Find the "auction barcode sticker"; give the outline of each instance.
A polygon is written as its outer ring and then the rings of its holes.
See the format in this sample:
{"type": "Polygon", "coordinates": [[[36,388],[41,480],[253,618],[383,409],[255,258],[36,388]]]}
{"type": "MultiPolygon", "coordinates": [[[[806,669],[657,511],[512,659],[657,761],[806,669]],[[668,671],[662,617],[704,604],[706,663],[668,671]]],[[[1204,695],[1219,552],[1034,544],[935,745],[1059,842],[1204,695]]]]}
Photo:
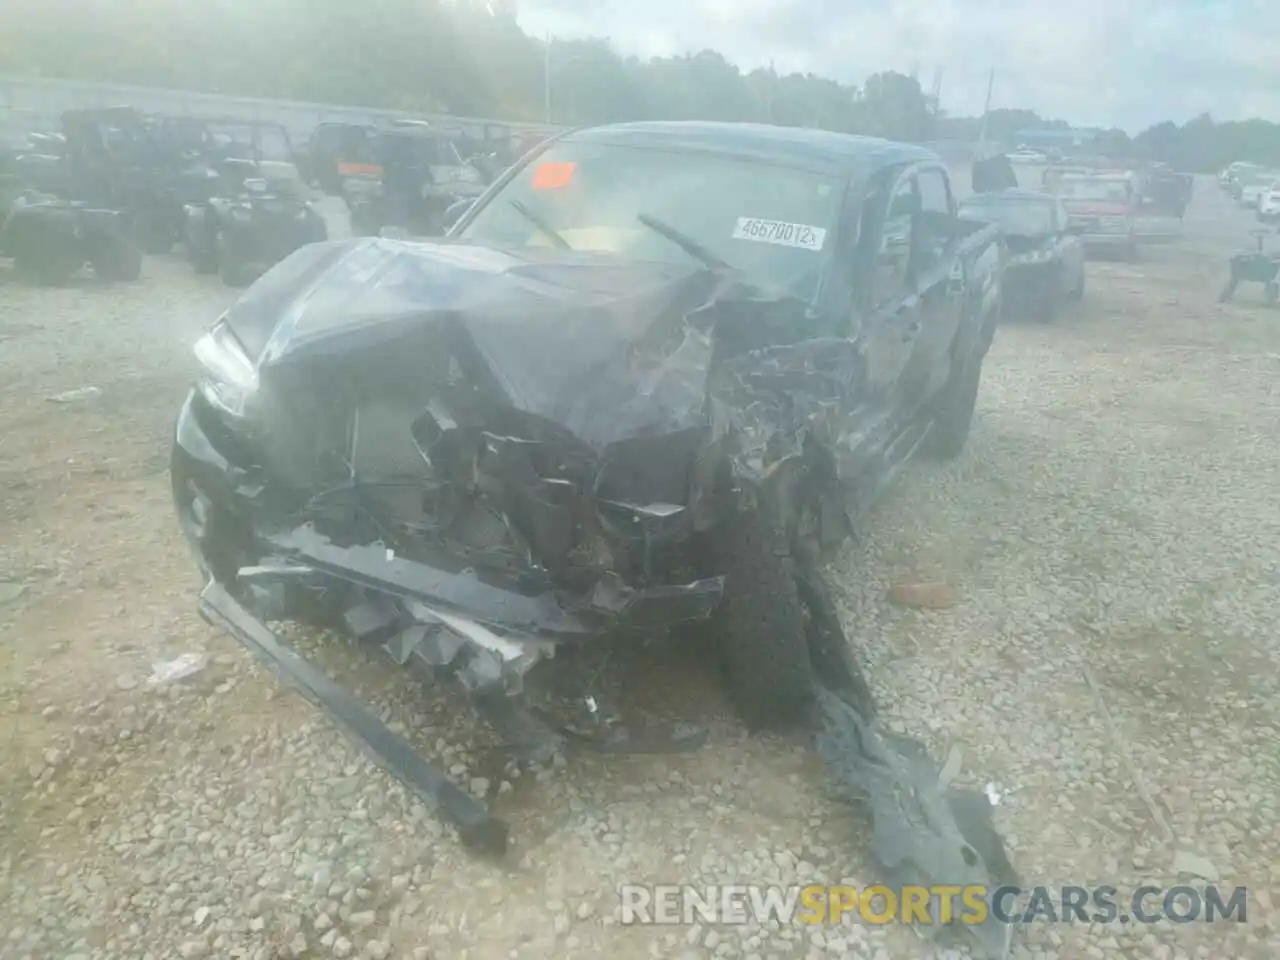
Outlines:
{"type": "Polygon", "coordinates": [[[803,224],[746,217],[739,217],[732,234],[733,239],[746,240],[798,248],[814,251],[820,251],[824,245],[827,231],[823,228],[803,224]]]}

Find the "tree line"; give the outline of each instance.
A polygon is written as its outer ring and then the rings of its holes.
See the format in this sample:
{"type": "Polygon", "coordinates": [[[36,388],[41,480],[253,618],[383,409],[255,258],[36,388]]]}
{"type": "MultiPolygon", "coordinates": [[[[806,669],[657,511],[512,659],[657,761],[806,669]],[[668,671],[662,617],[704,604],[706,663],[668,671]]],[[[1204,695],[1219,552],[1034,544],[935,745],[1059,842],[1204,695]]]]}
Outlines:
{"type": "MultiPolygon", "coordinates": [[[[780,73],[762,68],[744,72],[716,51],[644,60],[619,55],[606,39],[544,41],[525,34],[516,21],[515,0],[178,0],[6,0],[0,4],[0,75],[42,76],[167,87],[253,97],[268,97],[571,125],[645,119],[710,119],[818,127],[903,140],[975,140],[983,128],[980,118],[948,117],[913,77],[892,71],[873,74],[859,87],[809,73],[780,73]]],[[[1235,159],[1280,165],[1280,126],[1262,119],[1217,124],[1207,113],[1184,124],[1162,122],[1132,137],[1118,129],[1103,132],[1094,145],[1106,155],[1162,160],[1184,170],[1208,173],[1235,159]]],[[[986,138],[1009,143],[1025,127],[1069,125],[1018,109],[994,111],[987,117],[986,138]]]]}

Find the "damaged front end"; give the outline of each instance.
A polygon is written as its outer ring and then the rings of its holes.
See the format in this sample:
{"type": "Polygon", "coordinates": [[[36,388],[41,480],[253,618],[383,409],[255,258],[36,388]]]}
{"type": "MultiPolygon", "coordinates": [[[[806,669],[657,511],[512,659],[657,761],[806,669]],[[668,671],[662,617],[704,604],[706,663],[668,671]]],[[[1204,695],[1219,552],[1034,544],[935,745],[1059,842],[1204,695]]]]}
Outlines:
{"type": "Polygon", "coordinates": [[[560,288],[536,276],[487,275],[488,287],[459,293],[463,300],[509,286],[523,294],[515,301],[406,307],[423,264],[409,246],[377,240],[304,250],[268,275],[196,346],[203,376],[179,415],[171,472],[179,518],[213,584],[203,598],[205,612],[247,642],[267,620],[301,619],[333,626],[384,649],[396,662],[450,675],[525,759],[546,760],[563,744],[563,732],[526,711],[519,697],[533,668],[554,657],[570,662],[596,638],[642,638],[669,627],[708,618],[719,604],[725,578],[714,571],[704,542],[722,510],[727,479],[701,410],[711,337],[683,322],[689,298],[706,300],[705,276],[645,277],[620,299],[617,277],[599,276],[600,293],[556,300],[560,288]],[[356,307],[347,296],[358,283],[362,298],[356,307]],[[544,295],[540,319],[529,295],[544,295]]]}
{"type": "MultiPolygon", "coordinates": [[[[887,443],[868,442],[878,431],[918,441],[896,425],[867,416],[869,390],[887,389],[851,340],[797,340],[805,305],[738,287],[713,271],[579,262],[529,263],[492,250],[368,239],[304,248],[267,274],[196,348],[204,374],[179,417],[171,471],[178,515],[210,578],[200,609],[333,718],[456,827],[469,846],[495,852],[506,847],[506,830],[480,801],[460,791],[356,700],[283,644],[265,623],[296,618],[332,627],[381,649],[397,663],[455,679],[517,757],[543,762],[570,744],[613,752],[691,749],[700,739],[681,734],[646,742],[628,738],[593,693],[585,663],[603,639],[625,644],[713,616],[727,591],[720,532],[745,513],[762,514],[794,544],[815,686],[813,721],[829,731],[854,730],[867,755],[855,772],[870,797],[928,791],[875,749],[874,709],[816,567],[820,549],[842,541],[851,529],[839,482],[882,477],[887,443]],[[578,722],[565,722],[537,700],[545,685],[579,707],[578,722]],[[856,721],[831,708],[822,687],[837,688],[856,721]]],[[[959,854],[924,864],[935,883],[960,882],[947,873],[959,854]]],[[[914,812],[884,808],[875,814],[915,831],[914,812]]]]}

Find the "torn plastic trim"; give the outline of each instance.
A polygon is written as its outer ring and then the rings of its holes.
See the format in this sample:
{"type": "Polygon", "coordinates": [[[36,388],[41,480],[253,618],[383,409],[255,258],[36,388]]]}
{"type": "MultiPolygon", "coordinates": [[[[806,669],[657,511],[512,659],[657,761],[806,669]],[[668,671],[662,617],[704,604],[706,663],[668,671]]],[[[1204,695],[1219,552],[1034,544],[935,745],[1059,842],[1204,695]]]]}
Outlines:
{"type": "Polygon", "coordinates": [[[446,608],[490,624],[508,626],[525,632],[568,639],[583,639],[593,633],[587,625],[562,610],[551,591],[528,595],[483,582],[471,568],[455,572],[402,558],[382,544],[339,546],[307,524],[286,532],[262,537],[274,550],[339,578],[403,599],[420,601],[434,608],[446,608]]]}
{"type": "Polygon", "coordinates": [[[654,628],[708,618],[720,602],[724,587],[724,577],[709,577],[682,584],[635,588],[615,577],[603,576],[578,606],[566,611],[554,590],[544,588],[533,594],[486,582],[476,570],[466,566],[456,572],[400,557],[380,543],[345,547],[336,544],[307,523],[290,531],[262,536],[262,543],[275,552],[340,579],[408,601],[419,601],[438,615],[440,609],[499,631],[567,641],[584,641],[597,636],[608,628],[654,628]]]}
{"type": "Polygon", "coordinates": [[[200,594],[199,609],[205,619],[237,639],[285,683],[328,714],[343,731],[361,744],[378,764],[410,788],[446,822],[456,828],[465,846],[481,853],[500,857],[507,850],[509,826],[491,814],[487,806],[460,789],[435,767],[422,759],[408,742],[391,730],[366,706],[279,640],[272,631],[249,613],[222,585],[212,580],[200,594]]]}
{"type": "MultiPolygon", "coordinates": [[[[1005,960],[1010,954],[1013,926],[1000,922],[990,902],[1001,885],[1017,886],[1020,882],[992,821],[990,802],[980,793],[950,789],[940,781],[940,772],[920,742],[885,731],[843,692],[818,684],[815,688],[820,727],[817,736],[817,750],[843,784],[865,799],[872,821],[871,854],[887,873],[886,883],[901,899],[904,886],[983,886],[987,891],[988,917],[977,925],[956,918],[950,925],[933,924],[919,930],[926,935],[937,936],[943,931],[969,936],[971,945],[993,960],[1005,960]]],[[[939,916],[937,903],[931,905],[931,916],[939,916]]]]}

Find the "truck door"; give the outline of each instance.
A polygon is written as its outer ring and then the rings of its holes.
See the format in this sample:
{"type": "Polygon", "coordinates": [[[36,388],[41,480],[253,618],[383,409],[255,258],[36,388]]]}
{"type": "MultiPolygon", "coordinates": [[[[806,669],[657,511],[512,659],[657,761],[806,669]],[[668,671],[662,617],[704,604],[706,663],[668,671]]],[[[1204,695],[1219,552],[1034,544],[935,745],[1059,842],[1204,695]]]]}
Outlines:
{"type": "Polygon", "coordinates": [[[920,329],[919,301],[911,276],[915,218],[918,202],[914,173],[908,172],[899,176],[881,196],[868,196],[861,231],[861,240],[875,246],[869,253],[869,308],[861,332],[867,363],[868,386],[873,394],[887,398],[893,396],[893,405],[899,405],[897,395],[920,329]]]}
{"type": "Polygon", "coordinates": [[[929,401],[945,384],[951,371],[951,349],[963,312],[967,281],[963,259],[956,254],[961,240],[948,178],[938,167],[921,167],[916,174],[919,205],[913,237],[911,274],[919,304],[919,328],[903,384],[914,407],[929,401]]]}

